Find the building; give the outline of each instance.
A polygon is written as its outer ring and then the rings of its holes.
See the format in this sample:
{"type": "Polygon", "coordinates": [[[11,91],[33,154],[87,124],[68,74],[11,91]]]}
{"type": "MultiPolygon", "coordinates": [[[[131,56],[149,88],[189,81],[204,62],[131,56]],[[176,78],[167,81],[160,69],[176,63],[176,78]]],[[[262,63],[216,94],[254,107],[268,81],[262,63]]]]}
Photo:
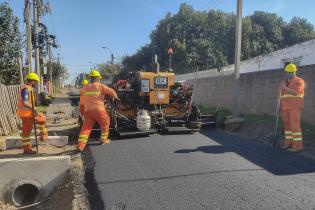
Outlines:
{"type": "MultiPolygon", "coordinates": [[[[294,63],[298,66],[305,66],[315,64],[315,39],[309,41],[294,45],[290,47],[275,51],[269,54],[263,55],[243,61],[241,63],[240,69],[240,73],[247,73],[260,71],[264,71],[283,68],[286,64],[290,63],[294,63]]],[[[204,78],[208,77],[217,76],[221,74],[215,69],[209,69],[211,70],[206,70],[198,72],[197,74],[197,78],[204,78]]],[[[188,80],[196,78],[196,73],[189,73],[187,74],[177,75],[175,79],[179,81],[182,80],[188,80]]],[[[224,74],[225,71],[227,74],[231,74],[234,69],[234,65],[230,65],[223,68],[220,72],[224,74]]]]}

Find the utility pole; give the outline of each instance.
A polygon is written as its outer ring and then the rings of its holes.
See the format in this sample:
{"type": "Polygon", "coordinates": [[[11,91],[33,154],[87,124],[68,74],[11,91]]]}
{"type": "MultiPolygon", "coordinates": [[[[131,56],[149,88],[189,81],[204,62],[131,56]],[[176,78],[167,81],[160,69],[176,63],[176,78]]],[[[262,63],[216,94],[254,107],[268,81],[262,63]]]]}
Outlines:
{"type": "Polygon", "coordinates": [[[49,71],[50,82],[51,88],[51,97],[53,97],[54,88],[53,87],[52,72],[52,55],[51,48],[51,44],[48,44],[48,52],[49,66],[48,65],[49,71]]]}
{"type": "Polygon", "coordinates": [[[240,101],[240,63],[241,49],[242,29],[242,0],[237,0],[237,8],[236,25],[235,44],[235,57],[234,82],[233,101],[233,115],[237,117],[240,113],[239,109],[240,101]]]}
{"type": "Polygon", "coordinates": [[[18,60],[19,67],[19,71],[20,85],[23,85],[24,81],[23,80],[23,61],[22,57],[19,57],[18,60]]]}
{"type": "Polygon", "coordinates": [[[115,60],[114,55],[115,54],[113,54],[111,49],[109,47],[103,46],[102,49],[108,49],[110,53],[111,59],[111,63],[112,67],[114,63],[114,58],[115,60]]]}
{"type": "Polygon", "coordinates": [[[30,18],[30,4],[29,0],[25,0],[25,12],[26,30],[26,35],[27,41],[26,39],[27,47],[27,54],[28,68],[28,72],[32,72],[33,71],[32,66],[32,50],[31,35],[30,18]]]}
{"type": "Polygon", "coordinates": [[[113,66],[114,62],[114,55],[115,54],[111,53],[111,66],[113,66]]]}
{"type": "MultiPolygon", "coordinates": [[[[37,75],[41,78],[40,65],[39,51],[38,40],[38,29],[40,16],[39,15],[38,0],[33,0],[33,7],[34,25],[34,39],[35,57],[35,71],[37,75]]],[[[38,87],[38,94],[41,92],[42,84],[43,81],[41,80],[40,84],[38,87]]]]}
{"type": "Polygon", "coordinates": [[[173,49],[171,48],[168,49],[169,63],[169,69],[173,68],[172,67],[172,61],[173,49]]]}
{"type": "MultiPolygon", "coordinates": [[[[61,75],[59,75],[59,91],[61,94],[61,75]]],[[[57,61],[59,66],[60,67],[61,67],[60,64],[60,54],[58,53],[57,61]]]]}
{"type": "Polygon", "coordinates": [[[53,97],[54,89],[53,84],[53,80],[52,73],[53,75],[52,64],[52,46],[55,47],[57,47],[55,43],[55,36],[50,35],[48,32],[48,30],[46,30],[45,33],[45,37],[47,46],[48,56],[48,69],[50,84],[50,93],[51,97],[53,97]]]}

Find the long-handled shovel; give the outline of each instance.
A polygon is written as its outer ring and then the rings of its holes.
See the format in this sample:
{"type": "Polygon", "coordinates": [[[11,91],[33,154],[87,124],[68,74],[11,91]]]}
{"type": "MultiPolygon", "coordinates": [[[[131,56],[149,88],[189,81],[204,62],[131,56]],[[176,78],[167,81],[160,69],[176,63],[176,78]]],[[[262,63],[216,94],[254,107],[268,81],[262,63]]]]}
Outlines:
{"type": "Polygon", "coordinates": [[[277,140],[278,126],[279,121],[280,107],[280,101],[281,103],[280,98],[282,93],[282,89],[281,91],[280,89],[278,98],[277,103],[276,112],[276,116],[275,128],[274,133],[273,146],[274,148],[277,144],[277,140]]]}
{"type": "Polygon", "coordinates": [[[36,126],[35,113],[35,109],[34,105],[35,107],[34,96],[33,91],[31,91],[31,95],[32,111],[33,123],[35,136],[36,148],[36,153],[38,157],[39,155],[39,150],[38,146],[37,131],[36,126]]]}

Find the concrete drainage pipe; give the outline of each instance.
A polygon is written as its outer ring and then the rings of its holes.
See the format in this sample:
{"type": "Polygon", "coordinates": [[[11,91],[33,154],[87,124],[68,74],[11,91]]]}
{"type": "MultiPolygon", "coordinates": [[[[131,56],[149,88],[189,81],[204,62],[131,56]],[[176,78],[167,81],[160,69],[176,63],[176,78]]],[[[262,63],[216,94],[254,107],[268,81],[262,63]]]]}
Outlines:
{"type": "Polygon", "coordinates": [[[40,185],[36,182],[32,181],[28,181],[22,180],[24,181],[19,180],[12,185],[10,187],[9,194],[9,198],[10,202],[19,207],[25,206],[33,204],[37,201],[40,196],[40,185]]]}
{"type": "Polygon", "coordinates": [[[33,204],[36,200],[39,194],[39,190],[35,185],[31,184],[22,184],[15,189],[12,194],[12,200],[16,206],[23,206],[33,204]]]}

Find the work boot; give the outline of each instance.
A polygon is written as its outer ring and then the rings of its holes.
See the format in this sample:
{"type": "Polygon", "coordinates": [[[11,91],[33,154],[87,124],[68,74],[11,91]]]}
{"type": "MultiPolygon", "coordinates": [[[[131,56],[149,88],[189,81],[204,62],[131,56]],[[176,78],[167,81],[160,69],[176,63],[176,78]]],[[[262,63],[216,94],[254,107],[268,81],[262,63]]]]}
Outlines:
{"type": "Polygon", "coordinates": [[[290,145],[284,144],[280,146],[281,149],[286,150],[290,148],[292,146],[290,145]]]}
{"type": "Polygon", "coordinates": [[[110,144],[110,140],[108,139],[106,140],[100,140],[100,142],[102,145],[109,144],[110,144]]]}
{"type": "Polygon", "coordinates": [[[84,150],[84,148],[82,148],[79,146],[77,146],[77,151],[79,152],[83,152],[84,150]]]}
{"type": "Polygon", "coordinates": [[[36,151],[34,151],[31,149],[29,150],[23,150],[23,154],[36,154],[36,151]]]}
{"type": "Polygon", "coordinates": [[[288,149],[286,150],[293,153],[298,153],[303,151],[303,149],[292,148],[290,148],[288,149]]]}

